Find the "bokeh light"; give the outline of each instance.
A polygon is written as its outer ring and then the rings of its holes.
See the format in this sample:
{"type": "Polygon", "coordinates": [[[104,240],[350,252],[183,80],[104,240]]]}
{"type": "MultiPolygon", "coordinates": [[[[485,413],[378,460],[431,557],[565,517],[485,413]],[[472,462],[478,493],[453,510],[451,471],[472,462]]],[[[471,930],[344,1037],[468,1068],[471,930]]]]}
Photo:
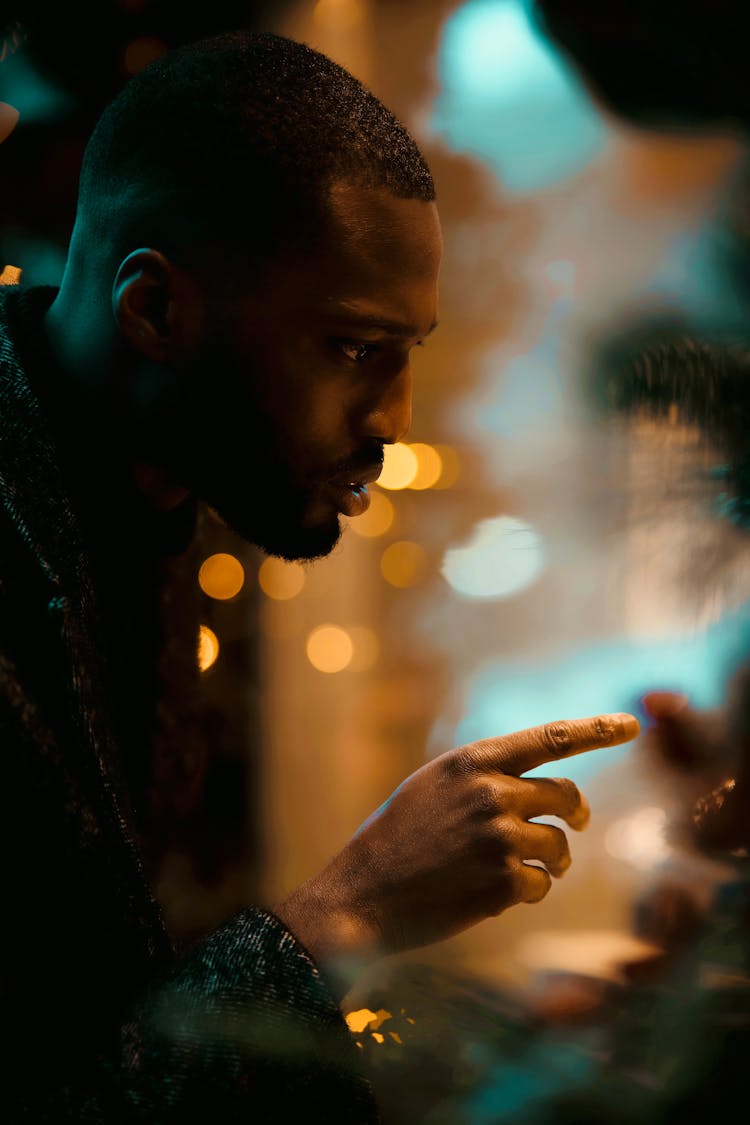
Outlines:
{"type": "Polygon", "coordinates": [[[313,12],[313,18],[316,23],[324,28],[333,28],[337,30],[345,30],[360,24],[365,18],[364,0],[317,0],[313,12]]]}
{"type": "Polygon", "coordinates": [[[219,654],[220,647],[218,639],[215,633],[208,627],[202,624],[199,629],[198,652],[198,660],[200,671],[204,672],[214,664],[219,654]]]}
{"type": "Polygon", "coordinates": [[[391,585],[401,588],[405,588],[416,585],[423,577],[427,567],[427,556],[423,547],[415,542],[403,540],[394,542],[383,552],[380,565],[383,576],[391,585]]]}
{"type": "Polygon", "coordinates": [[[417,471],[409,487],[414,490],[424,490],[432,488],[440,478],[443,466],[440,454],[433,446],[425,443],[412,443],[410,447],[417,458],[417,471]]]}
{"type": "Polygon", "coordinates": [[[349,626],[348,632],[353,644],[353,653],[350,666],[353,671],[367,671],[376,664],[380,654],[380,641],[376,631],[365,626],[349,626]]]}
{"type": "Polygon", "coordinates": [[[667,825],[667,815],[664,809],[654,806],[648,806],[638,810],[629,816],[616,820],[607,830],[604,842],[606,851],[615,858],[623,860],[640,869],[650,869],[669,857],[671,850],[665,839],[665,832],[667,825]]]}
{"type": "Polygon", "coordinates": [[[380,487],[390,490],[400,490],[409,487],[418,472],[418,459],[411,447],[405,443],[396,443],[385,447],[383,468],[377,482],[380,487]]]}
{"type": "Polygon", "coordinates": [[[576,172],[603,148],[607,130],[576,69],[544,36],[531,15],[529,0],[466,0],[445,22],[438,60],[440,92],[433,105],[431,131],[457,151],[474,153],[493,168],[507,192],[529,192],[544,188],[576,172]]]}
{"type": "Polygon", "coordinates": [[[475,526],[470,541],[466,546],[448,549],[443,559],[442,572],[449,585],[463,596],[477,598],[503,598],[518,593],[532,584],[543,570],[544,558],[540,537],[530,524],[509,515],[481,521],[475,526]]]}
{"type": "Polygon", "coordinates": [[[325,624],[314,629],[307,638],[306,650],[309,661],[317,670],[326,673],[337,673],[348,667],[351,663],[354,651],[353,641],[348,631],[338,626],[325,624]]]}
{"type": "Polygon", "coordinates": [[[270,557],[261,564],[258,573],[258,580],[260,587],[266,596],[275,600],[288,600],[298,595],[304,586],[305,580],[305,571],[300,564],[270,557]]]}
{"type": "Polygon", "coordinates": [[[363,537],[372,538],[380,536],[386,533],[392,525],[395,517],[395,507],[389,498],[374,488],[370,492],[370,505],[367,511],[360,516],[352,518],[347,525],[357,534],[363,537]]]}
{"type": "Polygon", "coordinates": [[[163,41],[155,37],[145,36],[132,41],[126,48],[123,57],[123,66],[128,74],[134,75],[151,63],[165,54],[167,47],[163,41]]]}
{"type": "Polygon", "coordinates": [[[236,596],[244,586],[245,574],[243,566],[237,558],[230,554],[224,553],[216,553],[207,558],[200,567],[198,578],[199,584],[204,593],[208,596],[218,600],[227,600],[236,596]]]}
{"type": "Polygon", "coordinates": [[[461,462],[458,453],[451,445],[437,444],[432,447],[441,460],[441,472],[432,487],[436,489],[448,489],[456,483],[461,473],[461,462]]]}

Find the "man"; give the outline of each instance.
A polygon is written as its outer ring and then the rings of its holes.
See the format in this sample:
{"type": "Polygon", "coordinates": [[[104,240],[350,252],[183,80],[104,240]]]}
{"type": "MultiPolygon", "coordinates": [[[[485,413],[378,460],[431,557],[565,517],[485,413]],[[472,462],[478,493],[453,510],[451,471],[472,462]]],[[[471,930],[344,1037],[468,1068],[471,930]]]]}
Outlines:
{"type": "Polygon", "coordinates": [[[353,969],[377,957],[444,938],[519,901],[538,901],[571,862],[564,830],[529,820],[547,813],[583,828],[588,806],[572,782],[519,776],[543,761],[632,738],[638,729],[632,716],[607,716],[561,723],[447,752],[408,778],[321,873],[274,907],[248,906],[183,958],[175,957],[148,880],[151,793],[160,713],[154,661],[142,657],[142,625],[154,633],[161,560],[181,555],[191,540],[199,499],[250,541],[281,557],[309,559],[328,554],[340,535],[339,517],[363,511],[386,444],[400,439],[410,422],[410,353],[435,327],[441,238],[430,172],[412,139],[386,108],[338,65],[300,44],[275,36],[238,33],[180,49],[134,77],[100,118],[83,160],[76,220],[61,288],[9,289],[2,297],[1,720],[8,812],[5,948],[6,1110],[13,1121],[372,1121],[378,1114],[337,1003],[353,969]]]}

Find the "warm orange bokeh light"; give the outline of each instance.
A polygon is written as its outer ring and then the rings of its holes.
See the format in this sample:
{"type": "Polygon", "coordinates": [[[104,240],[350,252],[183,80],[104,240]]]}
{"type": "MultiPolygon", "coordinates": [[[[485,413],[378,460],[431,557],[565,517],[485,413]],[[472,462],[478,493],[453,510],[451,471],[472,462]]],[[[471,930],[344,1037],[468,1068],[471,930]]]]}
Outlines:
{"type": "Polygon", "coordinates": [[[366,538],[374,538],[384,534],[391,526],[395,517],[395,508],[390,499],[382,493],[374,489],[370,493],[370,506],[365,513],[350,520],[348,526],[357,534],[366,538]]]}
{"type": "Polygon", "coordinates": [[[375,665],[380,655],[380,642],[377,633],[372,629],[365,626],[350,626],[348,630],[353,646],[353,654],[350,666],[353,671],[367,671],[375,665]]]}
{"type": "Polygon", "coordinates": [[[343,30],[356,26],[365,18],[365,12],[363,0],[317,0],[313,12],[313,20],[324,28],[343,30]]]}
{"type": "Polygon", "coordinates": [[[201,672],[205,671],[214,664],[218,656],[220,648],[219,642],[215,633],[205,625],[201,624],[200,626],[198,646],[198,661],[201,672]]]}
{"type": "Polygon", "coordinates": [[[449,445],[437,444],[433,448],[441,459],[441,474],[431,487],[438,489],[446,489],[451,487],[461,475],[461,463],[458,453],[449,445]]]}
{"type": "Polygon", "coordinates": [[[167,52],[167,45],[160,39],[150,36],[145,36],[132,41],[126,48],[123,57],[124,68],[129,74],[134,75],[167,52]]]}
{"type": "Polygon", "coordinates": [[[416,474],[409,487],[414,490],[425,490],[434,486],[441,476],[443,468],[442,458],[438,452],[433,446],[423,443],[413,443],[410,447],[416,456],[418,464],[416,474]]]}
{"type": "Polygon", "coordinates": [[[309,661],[317,670],[327,673],[336,673],[348,667],[352,660],[354,649],[351,636],[346,630],[338,626],[326,624],[318,627],[311,632],[307,639],[306,650],[309,661]]]}
{"type": "Polygon", "coordinates": [[[265,559],[258,571],[258,582],[265,595],[275,600],[287,600],[299,594],[305,584],[305,571],[299,563],[289,562],[279,559],[271,557],[265,559]]]}
{"type": "Polygon", "coordinates": [[[221,553],[216,553],[205,560],[199,570],[198,581],[204,593],[217,600],[227,600],[236,596],[243,587],[245,578],[244,570],[240,561],[231,554],[221,553]]]}
{"type": "Polygon", "coordinates": [[[427,561],[426,552],[420,544],[409,541],[397,541],[389,546],[383,553],[380,564],[383,577],[393,586],[404,588],[417,584],[421,579],[426,569],[427,561]]]}
{"type": "Polygon", "coordinates": [[[418,458],[409,445],[404,442],[385,446],[383,469],[377,482],[380,487],[390,490],[400,490],[409,487],[418,472],[418,458]]]}

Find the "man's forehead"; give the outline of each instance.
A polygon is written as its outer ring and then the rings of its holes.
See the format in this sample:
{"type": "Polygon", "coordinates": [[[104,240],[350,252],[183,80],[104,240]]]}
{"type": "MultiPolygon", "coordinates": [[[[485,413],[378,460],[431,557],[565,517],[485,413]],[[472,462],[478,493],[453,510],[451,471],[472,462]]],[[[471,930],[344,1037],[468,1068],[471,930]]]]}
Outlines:
{"type": "Polygon", "coordinates": [[[401,198],[386,188],[365,186],[347,181],[336,181],[329,190],[325,211],[331,234],[356,244],[375,239],[396,245],[406,243],[419,246],[434,253],[442,248],[442,238],[439,217],[435,202],[414,198],[401,198]]]}
{"type": "Polygon", "coordinates": [[[321,317],[333,323],[356,325],[360,329],[376,331],[397,337],[409,338],[426,336],[433,332],[438,323],[436,316],[430,317],[411,315],[411,310],[403,306],[394,307],[362,300],[332,300],[321,302],[318,310],[321,317]]]}

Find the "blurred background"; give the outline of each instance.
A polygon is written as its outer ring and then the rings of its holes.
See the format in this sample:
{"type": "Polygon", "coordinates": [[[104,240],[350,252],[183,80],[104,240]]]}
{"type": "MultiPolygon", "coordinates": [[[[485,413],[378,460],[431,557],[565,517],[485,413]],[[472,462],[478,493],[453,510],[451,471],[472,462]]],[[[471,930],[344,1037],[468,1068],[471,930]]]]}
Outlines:
{"type": "MultiPolygon", "coordinates": [[[[522,0],[292,0],[190,6],[163,0],[48,5],[28,0],[7,10],[0,60],[0,281],[55,284],[61,277],[83,148],[98,113],[131,74],[176,44],[237,26],[280,32],[325,51],[367,83],[411,128],[434,170],[445,238],[439,329],[415,358],[414,423],[405,443],[390,450],[368,514],[352,522],[330,559],[304,566],[264,558],[209,519],[199,576],[207,751],[202,801],[164,864],[161,890],[176,937],[188,941],[249,900],[273,901],[320,868],[407,774],[451,746],[552,720],[619,710],[644,716],[640,697],[653,688],[683,691],[698,708],[717,708],[748,647],[748,552],[741,491],[732,483],[726,435],[673,395],[646,412],[627,393],[642,352],[676,336],[729,342],[743,354],[750,291],[747,272],[747,131],[750,97],[744,81],[744,25],[740,4],[695,4],[677,17],[655,5],[526,3],[522,0]]],[[[376,967],[351,999],[352,1027],[394,1060],[394,1091],[409,1072],[402,1035],[384,1036],[396,1010],[415,1030],[414,1059],[430,1053],[409,1002],[435,1021],[440,998],[471,997],[472,1010],[500,1013],[560,971],[610,982],[620,962],[645,948],[632,926],[634,903],[661,873],[682,873],[705,894],[725,875],[722,863],[680,850],[666,831],[677,792],[638,743],[573,758],[563,770],[585,790],[594,812],[589,829],[571,840],[574,866],[541,904],[517,908],[446,943],[376,967]],[[418,1001],[406,990],[415,980],[446,982],[418,1001]]]]}

